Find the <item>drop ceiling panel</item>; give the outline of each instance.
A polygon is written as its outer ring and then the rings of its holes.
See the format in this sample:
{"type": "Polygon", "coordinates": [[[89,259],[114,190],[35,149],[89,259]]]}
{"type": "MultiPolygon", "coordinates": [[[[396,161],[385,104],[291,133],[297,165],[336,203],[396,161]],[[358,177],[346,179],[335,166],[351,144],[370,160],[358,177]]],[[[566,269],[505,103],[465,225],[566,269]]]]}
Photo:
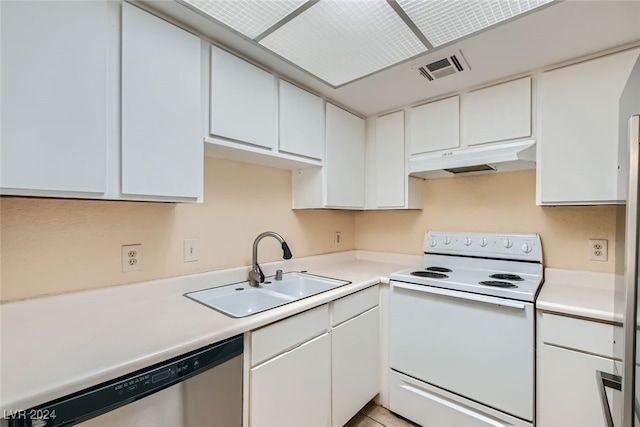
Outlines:
{"type": "Polygon", "coordinates": [[[181,0],[246,36],[253,39],[280,21],[307,1],[307,0],[228,0],[181,0]]]}
{"type": "Polygon", "coordinates": [[[427,49],[389,5],[385,0],[352,1],[324,0],[317,3],[260,41],[262,45],[333,86],[339,86],[375,72],[425,52],[427,49]]]}
{"type": "Polygon", "coordinates": [[[425,0],[421,1],[409,0],[397,0],[398,3],[434,47],[440,46],[521,14],[548,3],[553,0],[513,0],[491,1],[457,1],[425,0]]]}

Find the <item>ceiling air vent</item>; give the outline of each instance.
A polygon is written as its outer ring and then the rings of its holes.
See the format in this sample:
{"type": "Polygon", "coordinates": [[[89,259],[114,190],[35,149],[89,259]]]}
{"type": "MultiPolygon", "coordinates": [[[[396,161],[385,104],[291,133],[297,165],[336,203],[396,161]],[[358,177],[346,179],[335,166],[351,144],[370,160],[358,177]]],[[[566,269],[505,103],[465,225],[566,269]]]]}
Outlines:
{"type": "Polygon", "coordinates": [[[416,65],[411,68],[417,69],[421,76],[431,81],[440,79],[470,69],[460,51],[456,53],[425,65],[416,65]]]}

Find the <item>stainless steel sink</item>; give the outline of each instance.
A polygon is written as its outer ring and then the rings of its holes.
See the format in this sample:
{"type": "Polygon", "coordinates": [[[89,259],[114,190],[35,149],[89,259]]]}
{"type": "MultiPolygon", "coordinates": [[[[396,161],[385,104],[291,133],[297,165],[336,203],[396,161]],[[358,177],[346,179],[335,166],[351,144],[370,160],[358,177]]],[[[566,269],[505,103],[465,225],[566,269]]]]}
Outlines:
{"type": "Polygon", "coordinates": [[[276,281],[274,277],[267,277],[264,283],[259,287],[253,287],[249,285],[249,281],[188,293],[184,295],[191,299],[232,317],[244,317],[280,306],[333,289],[351,283],[351,282],[296,272],[284,273],[282,279],[276,281]]]}

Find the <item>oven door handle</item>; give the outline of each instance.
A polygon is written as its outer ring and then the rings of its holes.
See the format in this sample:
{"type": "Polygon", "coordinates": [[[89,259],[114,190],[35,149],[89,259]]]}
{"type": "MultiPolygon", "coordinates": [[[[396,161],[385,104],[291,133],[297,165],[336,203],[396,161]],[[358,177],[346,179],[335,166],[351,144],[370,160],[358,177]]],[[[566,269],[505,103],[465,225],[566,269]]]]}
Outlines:
{"type": "Polygon", "coordinates": [[[492,297],[457,291],[455,291],[427,286],[417,285],[393,281],[392,283],[393,287],[398,288],[427,293],[474,301],[494,305],[524,310],[526,306],[525,303],[516,302],[492,297]]]}

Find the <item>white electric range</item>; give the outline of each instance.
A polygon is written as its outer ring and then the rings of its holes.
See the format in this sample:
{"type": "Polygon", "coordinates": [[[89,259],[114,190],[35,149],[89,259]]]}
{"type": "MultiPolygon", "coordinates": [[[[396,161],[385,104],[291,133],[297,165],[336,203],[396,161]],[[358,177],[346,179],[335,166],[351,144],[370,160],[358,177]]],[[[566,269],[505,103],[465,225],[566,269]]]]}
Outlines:
{"type": "Polygon", "coordinates": [[[430,231],[425,234],[423,264],[391,274],[390,319],[390,410],[422,425],[511,426],[532,426],[534,419],[535,326],[534,317],[535,300],[543,282],[542,247],[538,234],[509,234],[430,231]]]}

